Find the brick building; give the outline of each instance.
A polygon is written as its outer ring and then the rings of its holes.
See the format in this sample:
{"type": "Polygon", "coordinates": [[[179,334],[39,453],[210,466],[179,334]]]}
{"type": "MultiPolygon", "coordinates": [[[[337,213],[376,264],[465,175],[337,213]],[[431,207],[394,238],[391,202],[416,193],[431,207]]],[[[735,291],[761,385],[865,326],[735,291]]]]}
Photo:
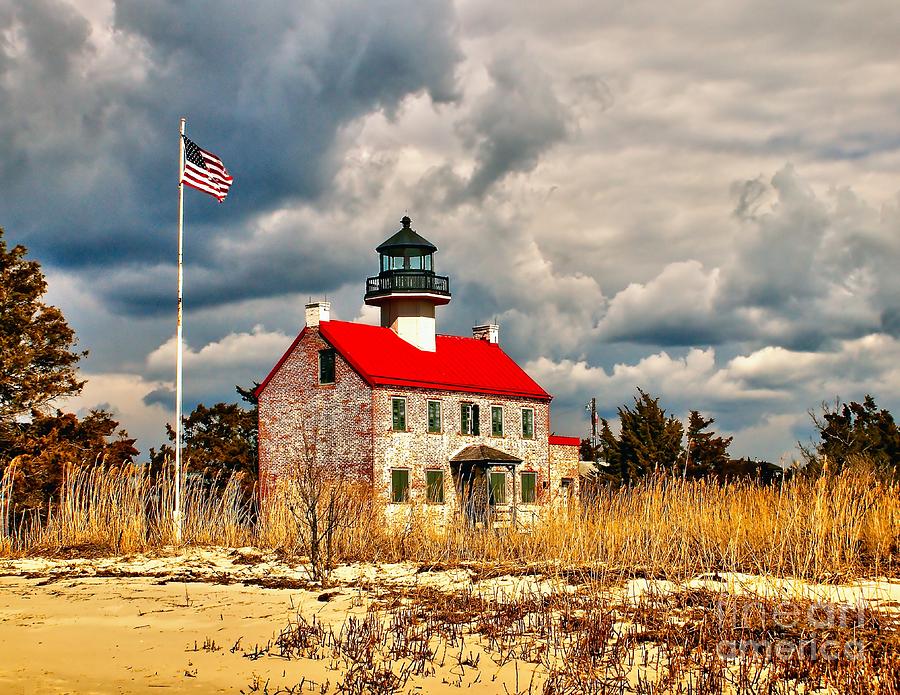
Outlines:
{"type": "Polygon", "coordinates": [[[366,482],[391,505],[422,502],[435,513],[447,516],[460,512],[471,522],[535,511],[543,504],[578,494],[578,438],[551,435],[550,396],[500,348],[498,325],[475,326],[472,337],[437,335],[435,329],[435,309],[451,300],[448,278],[434,273],[433,258],[436,247],[411,229],[409,217],[402,218],[403,228],[377,248],[381,264],[379,276],[367,279],[365,302],[381,308],[381,326],[331,320],[328,301],[306,305],[306,325],[256,391],[259,401],[259,458],[261,489],[264,495],[302,452],[313,450],[318,460],[351,477],[366,482]]]}

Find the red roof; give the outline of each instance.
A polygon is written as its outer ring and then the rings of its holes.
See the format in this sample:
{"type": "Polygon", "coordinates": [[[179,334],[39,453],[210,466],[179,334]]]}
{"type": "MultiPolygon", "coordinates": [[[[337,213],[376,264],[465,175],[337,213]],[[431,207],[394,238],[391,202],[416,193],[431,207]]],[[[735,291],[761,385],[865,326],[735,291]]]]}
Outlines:
{"type": "Polygon", "coordinates": [[[573,437],[557,435],[549,435],[548,439],[550,445],[580,446],[581,440],[577,437],[573,437]]]}
{"type": "MultiPolygon", "coordinates": [[[[333,346],[370,385],[425,388],[549,400],[551,396],[520,368],[498,345],[479,339],[440,335],[436,336],[436,352],[420,350],[399,337],[389,328],[342,321],[324,321],[319,324],[320,335],[333,346]]],[[[300,339],[301,334],[256,391],[257,395],[261,392],[300,339]]]]}

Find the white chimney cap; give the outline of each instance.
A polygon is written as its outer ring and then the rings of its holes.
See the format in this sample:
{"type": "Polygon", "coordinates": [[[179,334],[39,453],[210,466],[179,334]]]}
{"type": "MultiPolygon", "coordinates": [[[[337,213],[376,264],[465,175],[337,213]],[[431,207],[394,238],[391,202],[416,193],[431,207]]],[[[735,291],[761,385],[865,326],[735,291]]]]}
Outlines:
{"type": "Polygon", "coordinates": [[[321,322],[330,320],[330,313],[331,303],[327,301],[307,303],[305,309],[305,319],[307,327],[317,327],[321,322]]]}
{"type": "Polygon", "coordinates": [[[500,326],[496,324],[486,324],[473,327],[473,337],[477,339],[484,340],[494,344],[499,344],[499,332],[500,326]]]}

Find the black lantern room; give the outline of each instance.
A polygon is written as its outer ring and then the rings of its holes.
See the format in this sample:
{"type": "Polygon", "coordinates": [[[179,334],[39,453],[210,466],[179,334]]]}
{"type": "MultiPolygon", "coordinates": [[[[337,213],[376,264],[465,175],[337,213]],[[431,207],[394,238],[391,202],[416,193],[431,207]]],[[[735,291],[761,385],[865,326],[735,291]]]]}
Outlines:
{"type": "Polygon", "coordinates": [[[433,254],[438,248],[411,228],[411,220],[407,215],[401,219],[402,228],[376,248],[380,259],[380,271],[378,276],[368,278],[365,299],[368,304],[383,304],[384,299],[392,296],[419,297],[427,297],[437,300],[434,304],[444,304],[450,301],[449,277],[434,275],[433,254]]]}

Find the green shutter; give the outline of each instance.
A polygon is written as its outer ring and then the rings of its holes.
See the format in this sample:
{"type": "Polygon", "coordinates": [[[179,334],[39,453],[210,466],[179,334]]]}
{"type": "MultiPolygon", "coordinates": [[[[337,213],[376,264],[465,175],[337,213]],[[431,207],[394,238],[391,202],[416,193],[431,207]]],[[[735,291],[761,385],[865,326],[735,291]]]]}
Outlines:
{"type": "Polygon", "coordinates": [[[406,431],[406,400],[403,398],[392,398],[392,429],[395,431],[406,431]]]}
{"type": "Polygon", "coordinates": [[[506,504],[506,472],[490,472],[490,503],[497,505],[506,504]]]}
{"type": "Polygon", "coordinates": [[[477,404],[467,403],[461,403],[461,433],[465,434],[480,435],[479,409],[477,404]]]}
{"type": "Polygon", "coordinates": [[[440,470],[430,470],[426,472],[426,502],[436,504],[444,504],[444,472],[440,470]]]}
{"type": "Polygon", "coordinates": [[[534,409],[526,408],[522,410],[522,434],[523,438],[532,439],[534,436],[534,409]]]}
{"type": "Polygon", "coordinates": [[[391,503],[404,503],[409,501],[409,471],[405,469],[392,469],[391,474],[391,503]]]}
{"type": "Polygon", "coordinates": [[[503,437],[503,411],[501,406],[491,406],[492,436],[497,437],[503,437]]]}
{"type": "Polygon", "coordinates": [[[428,433],[439,433],[442,431],[441,420],[441,403],[438,401],[428,401],[428,433]]]}
{"type": "Polygon", "coordinates": [[[523,504],[533,504],[536,500],[536,473],[531,473],[523,472],[521,475],[521,500],[523,504]]]}

